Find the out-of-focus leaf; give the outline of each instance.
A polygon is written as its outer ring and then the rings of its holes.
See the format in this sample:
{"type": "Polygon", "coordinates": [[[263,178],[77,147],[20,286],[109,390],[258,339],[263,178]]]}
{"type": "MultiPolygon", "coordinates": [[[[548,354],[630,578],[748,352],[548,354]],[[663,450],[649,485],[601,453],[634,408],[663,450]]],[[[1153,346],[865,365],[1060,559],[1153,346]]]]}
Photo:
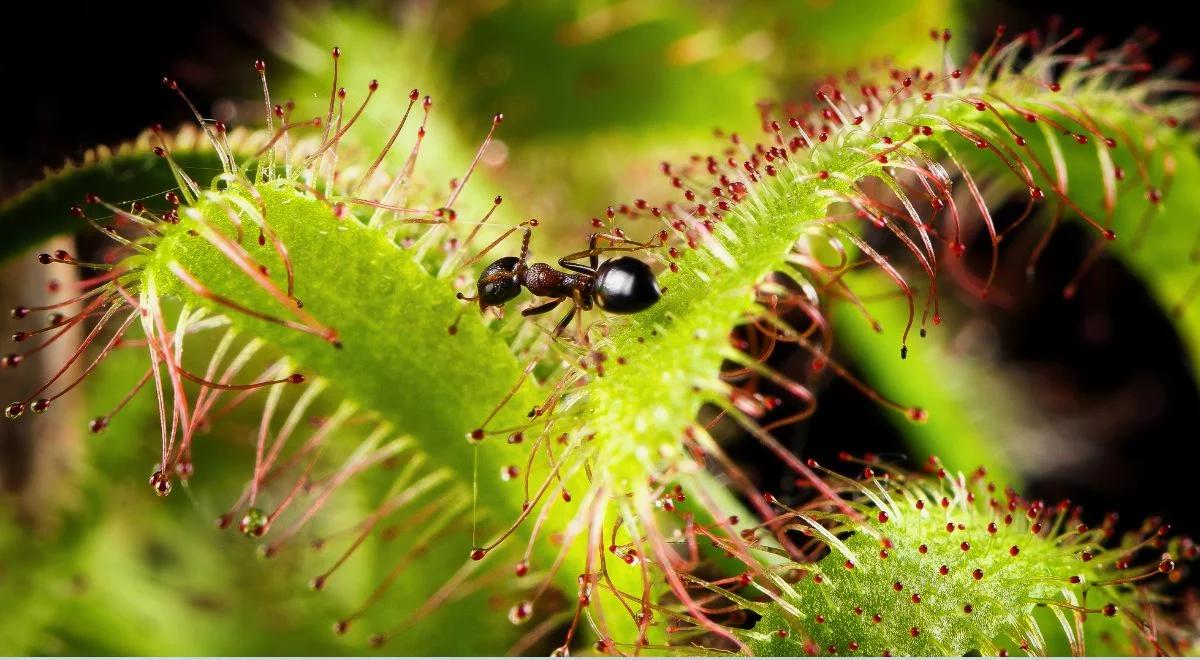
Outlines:
{"type": "MultiPolygon", "coordinates": [[[[850,356],[864,380],[887,397],[924,408],[929,418],[923,424],[898,420],[898,427],[912,448],[914,465],[933,453],[952,469],[968,471],[984,465],[997,485],[1021,485],[1005,448],[1005,438],[1024,408],[1022,395],[1003,379],[994,365],[971,344],[970,335],[980,329],[968,323],[955,322],[932,328],[926,338],[913,341],[907,360],[899,359],[900,333],[907,315],[907,305],[900,299],[871,302],[870,313],[880,323],[884,331],[876,334],[867,320],[848,303],[835,306],[832,319],[838,347],[850,356]]],[[[857,272],[846,281],[855,291],[888,292],[895,287],[881,272],[857,272]]]]}
{"type": "MultiPolygon", "coordinates": [[[[1113,252],[1137,273],[1148,286],[1165,310],[1169,310],[1176,321],[1178,331],[1191,356],[1193,374],[1200,374],[1200,300],[1194,287],[1200,286],[1200,205],[1200,187],[1191,184],[1200,178],[1200,159],[1192,145],[1162,145],[1176,163],[1175,181],[1178,185],[1171,186],[1159,214],[1150,219],[1140,247],[1135,239],[1141,217],[1137,207],[1119,207],[1116,225],[1124,230],[1112,246],[1113,252]]],[[[1125,193],[1130,196],[1138,195],[1135,190],[1125,193]]]]}

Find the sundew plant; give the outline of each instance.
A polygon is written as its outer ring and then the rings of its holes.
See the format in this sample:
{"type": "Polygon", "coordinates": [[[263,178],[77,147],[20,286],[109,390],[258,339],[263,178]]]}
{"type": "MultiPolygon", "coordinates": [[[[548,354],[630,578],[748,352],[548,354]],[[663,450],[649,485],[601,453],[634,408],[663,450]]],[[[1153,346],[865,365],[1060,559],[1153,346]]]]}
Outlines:
{"type": "MultiPolygon", "coordinates": [[[[1089,513],[1072,503],[1029,498],[982,467],[920,457],[844,453],[837,466],[824,466],[781,442],[778,431],[810,418],[819,402],[812,381],[823,374],[844,381],[901,424],[923,425],[940,412],[920,401],[887,397],[839,359],[830,310],[848,309],[896,340],[890,361],[920,361],[924,339],[964,320],[943,311],[938,295],[951,278],[987,298],[1013,233],[1079,223],[1093,241],[1071,294],[1102,250],[1129,255],[1195,224],[1171,203],[1197,186],[1194,86],[1149,63],[1138,38],[1110,45],[1077,32],[999,30],[980,52],[958,57],[950,29],[910,36],[933,44],[932,56],[918,62],[866,62],[758,106],[759,131],[715,133],[706,152],[660,163],[661,182],[635,181],[561,254],[527,254],[558,218],[529,218],[486,178],[506,116],[477,117],[478,150],[430,159],[437,100],[415,88],[404,94],[382,143],[352,139],[380,95],[407,82],[381,77],[360,88],[344,85],[346,70],[368,60],[329,44],[328,84],[298,105],[272,95],[268,60],[229,73],[261,84],[260,120],[236,127],[206,116],[172,77],[161,83],[195,119],[180,129],[154,126],[121,149],[98,151],[11,199],[0,220],[9,235],[91,231],[108,242],[99,249],[55,249],[21,259],[79,268],[78,280],[52,282],[49,301],[18,302],[10,314],[20,325],[2,359],[4,378],[21,374],[54,348],[64,358],[3,409],[6,425],[56,415],[65,396],[105,372],[106,362],[135,354],[139,374],[85,425],[97,438],[146,450],[145,493],[173,499],[230,485],[212,534],[246,537],[267,572],[310,571],[294,585],[338,599],[330,633],[361,649],[406,654],[404,631],[425,618],[457,629],[456,602],[479,593],[514,626],[513,648],[476,648],[477,653],[757,655],[1189,654],[1198,635],[1186,565],[1199,550],[1171,521],[1089,513]],[[773,495],[735,449],[741,435],[782,467],[796,488],[773,495]],[[158,447],[110,429],[138,401],[157,412],[158,447]],[[129,201],[107,169],[134,164],[156,195],[129,201]],[[438,584],[420,579],[420,561],[432,555],[454,567],[438,584]],[[770,358],[784,344],[806,356],[804,370],[789,369],[770,358]],[[903,307],[894,327],[876,314],[880,291],[903,307]],[[215,442],[232,451],[241,461],[205,465],[215,442]],[[639,280],[636,306],[620,298],[625,276],[639,280]],[[359,482],[371,483],[366,503],[343,496],[359,482]]],[[[1186,329],[1191,289],[1175,275],[1155,293],[1177,305],[1186,329]]]]}

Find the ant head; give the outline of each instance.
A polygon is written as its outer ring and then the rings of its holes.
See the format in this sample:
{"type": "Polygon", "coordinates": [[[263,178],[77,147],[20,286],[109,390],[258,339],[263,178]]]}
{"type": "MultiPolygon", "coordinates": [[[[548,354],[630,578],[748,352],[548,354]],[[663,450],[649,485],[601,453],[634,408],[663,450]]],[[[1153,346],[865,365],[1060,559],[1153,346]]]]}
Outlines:
{"type": "Polygon", "coordinates": [[[493,306],[501,306],[519,295],[521,291],[520,279],[516,271],[520,262],[519,257],[503,257],[490,264],[481,274],[477,284],[478,292],[478,299],[481,311],[493,306]]]}

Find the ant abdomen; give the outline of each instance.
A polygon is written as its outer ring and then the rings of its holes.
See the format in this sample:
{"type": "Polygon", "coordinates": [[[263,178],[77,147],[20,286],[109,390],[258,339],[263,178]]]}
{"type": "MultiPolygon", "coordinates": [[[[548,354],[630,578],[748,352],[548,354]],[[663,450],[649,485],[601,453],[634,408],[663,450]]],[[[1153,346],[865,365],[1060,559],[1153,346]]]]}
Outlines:
{"type": "Polygon", "coordinates": [[[649,265],[639,259],[629,256],[624,256],[602,263],[597,271],[593,292],[594,303],[607,312],[618,314],[631,314],[646,310],[659,301],[662,293],[655,276],[649,265]]]}

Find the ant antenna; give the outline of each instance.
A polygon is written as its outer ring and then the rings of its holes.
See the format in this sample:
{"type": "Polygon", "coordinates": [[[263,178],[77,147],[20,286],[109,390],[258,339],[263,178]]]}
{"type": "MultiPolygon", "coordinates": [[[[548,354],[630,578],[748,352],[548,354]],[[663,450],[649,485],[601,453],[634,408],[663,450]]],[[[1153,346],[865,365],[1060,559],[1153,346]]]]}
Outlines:
{"type": "Polygon", "coordinates": [[[524,262],[528,255],[528,247],[533,228],[537,227],[540,222],[536,219],[530,219],[530,220],[520,223],[508,229],[499,236],[474,256],[462,263],[459,267],[460,270],[469,266],[476,262],[509,236],[518,230],[523,228],[525,232],[523,236],[520,256],[520,260],[524,262]]]}

